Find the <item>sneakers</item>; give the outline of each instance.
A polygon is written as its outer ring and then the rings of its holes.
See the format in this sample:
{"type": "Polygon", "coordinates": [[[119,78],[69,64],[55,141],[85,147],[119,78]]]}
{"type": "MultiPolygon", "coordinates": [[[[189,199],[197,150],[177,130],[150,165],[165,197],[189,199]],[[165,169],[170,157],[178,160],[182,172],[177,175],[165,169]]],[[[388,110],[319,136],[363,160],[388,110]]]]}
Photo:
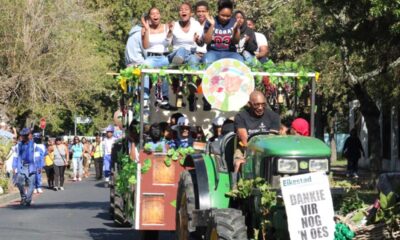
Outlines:
{"type": "Polygon", "coordinates": [[[36,189],[37,193],[43,193],[43,190],[41,188],[37,188],[39,189],[36,189]]]}
{"type": "Polygon", "coordinates": [[[82,178],[79,177],[78,180],[79,182],[82,181],[82,178]]]}
{"type": "Polygon", "coordinates": [[[74,182],[78,180],[77,179],[75,176],[73,179],[74,182]]]}
{"type": "Polygon", "coordinates": [[[178,56],[174,56],[171,62],[172,64],[177,65],[182,65],[184,61],[184,59],[182,57],[178,56]]]}
{"type": "Polygon", "coordinates": [[[356,179],[360,177],[356,174],[358,173],[353,173],[353,178],[357,178],[356,179]]]}
{"type": "Polygon", "coordinates": [[[39,189],[34,189],[33,193],[39,193],[38,190],[39,189]]]}
{"type": "Polygon", "coordinates": [[[62,187],[58,188],[62,191],[64,191],[64,187],[62,187]]]}
{"type": "Polygon", "coordinates": [[[57,187],[52,188],[55,190],[53,191],[58,191],[59,188],[57,187]]]}

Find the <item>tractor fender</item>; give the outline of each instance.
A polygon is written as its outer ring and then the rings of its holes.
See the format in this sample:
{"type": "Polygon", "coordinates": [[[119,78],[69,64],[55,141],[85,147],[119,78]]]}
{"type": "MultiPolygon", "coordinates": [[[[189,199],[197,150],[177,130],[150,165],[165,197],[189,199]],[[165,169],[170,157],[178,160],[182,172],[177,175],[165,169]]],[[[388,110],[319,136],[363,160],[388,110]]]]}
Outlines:
{"type": "Polygon", "coordinates": [[[186,161],[193,162],[195,175],[194,176],[196,184],[195,188],[196,198],[196,203],[198,200],[198,209],[207,209],[211,208],[210,190],[209,189],[207,170],[203,157],[201,154],[192,154],[194,155],[187,156],[186,161]]]}

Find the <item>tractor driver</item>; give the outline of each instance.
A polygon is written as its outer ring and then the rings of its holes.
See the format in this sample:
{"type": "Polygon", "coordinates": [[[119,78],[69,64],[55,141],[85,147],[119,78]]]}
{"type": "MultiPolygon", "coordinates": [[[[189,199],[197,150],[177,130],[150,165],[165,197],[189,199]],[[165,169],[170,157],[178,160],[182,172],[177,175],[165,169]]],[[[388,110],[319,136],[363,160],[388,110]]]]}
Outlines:
{"type": "Polygon", "coordinates": [[[255,90],[250,94],[249,101],[246,107],[236,115],[234,121],[235,125],[236,133],[238,137],[238,146],[235,151],[234,156],[234,172],[238,172],[242,163],[245,163],[245,158],[244,153],[247,146],[247,141],[249,136],[259,133],[278,132],[280,128],[280,116],[269,108],[265,107],[267,106],[266,99],[263,93],[259,91],[255,90]]]}

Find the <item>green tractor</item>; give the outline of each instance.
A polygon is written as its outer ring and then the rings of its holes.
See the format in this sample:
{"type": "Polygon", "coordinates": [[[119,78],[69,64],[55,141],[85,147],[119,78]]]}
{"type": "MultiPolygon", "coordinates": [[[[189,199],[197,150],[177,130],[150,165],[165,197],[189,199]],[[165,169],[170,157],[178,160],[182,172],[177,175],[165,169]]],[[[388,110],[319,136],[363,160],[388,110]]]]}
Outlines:
{"type": "MultiPolygon", "coordinates": [[[[205,154],[190,155],[186,158],[185,163],[190,170],[182,172],[179,183],[177,199],[176,221],[177,239],[264,239],[261,235],[254,236],[252,229],[259,229],[261,221],[260,195],[255,191],[250,198],[240,201],[236,201],[226,195],[237,183],[233,168],[233,156],[236,144],[236,137],[235,133],[230,133],[217,142],[210,144],[205,154]]],[[[253,136],[249,140],[246,152],[246,162],[241,168],[240,177],[244,179],[250,179],[263,178],[272,188],[279,192],[280,177],[319,171],[330,172],[330,150],[328,146],[318,139],[312,137],[294,136],[279,136],[266,134],[253,136]]],[[[286,238],[265,238],[268,239],[288,239],[288,234],[286,238]]],[[[282,222],[278,225],[288,225],[282,222]]]]}

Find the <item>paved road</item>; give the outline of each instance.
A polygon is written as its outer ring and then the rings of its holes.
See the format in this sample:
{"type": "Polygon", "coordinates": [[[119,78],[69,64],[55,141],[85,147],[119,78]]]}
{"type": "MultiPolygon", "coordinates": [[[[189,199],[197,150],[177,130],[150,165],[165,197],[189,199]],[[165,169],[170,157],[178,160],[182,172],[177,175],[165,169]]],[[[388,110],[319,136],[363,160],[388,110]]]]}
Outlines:
{"type": "MultiPolygon", "coordinates": [[[[116,228],[113,223],[108,214],[109,189],[104,188],[102,183],[96,181],[91,177],[81,182],[76,183],[68,182],[65,186],[65,191],[59,191],[45,190],[45,192],[39,195],[35,195],[31,207],[27,207],[19,206],[19,202],[13,202],[6,206],[0,207],[0,239],[9,240],[41,240],[53,238],[59,240],[76,240],[80,239],[107,240],[128,240],[140,239],[140,234],[132,229],[122,228],[116,228]]],[[[172,234],[165,233],[160,235],[159,239],[168,240],[173,238],[172,234]]]]}

